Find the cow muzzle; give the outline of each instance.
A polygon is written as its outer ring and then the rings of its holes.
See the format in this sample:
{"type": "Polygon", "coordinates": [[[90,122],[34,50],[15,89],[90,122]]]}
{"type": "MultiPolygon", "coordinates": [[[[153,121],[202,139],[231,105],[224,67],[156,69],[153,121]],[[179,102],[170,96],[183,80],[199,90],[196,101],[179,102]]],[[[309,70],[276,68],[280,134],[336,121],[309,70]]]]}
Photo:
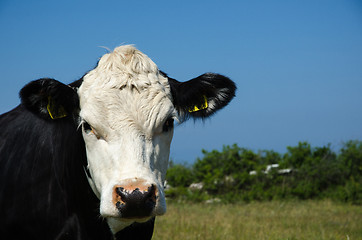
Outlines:
{"type": "Polygon", "coordinates": [[[124,185],[118,185],[114,186],[112,200],[118,210],[119,214],[121,218],[132,219],[138,219],[150,217],[156,205],[158,191],[156,185],[152,184],[147,184],[145,180],[139,180],[132,179],[124,181],[124,185]]]}

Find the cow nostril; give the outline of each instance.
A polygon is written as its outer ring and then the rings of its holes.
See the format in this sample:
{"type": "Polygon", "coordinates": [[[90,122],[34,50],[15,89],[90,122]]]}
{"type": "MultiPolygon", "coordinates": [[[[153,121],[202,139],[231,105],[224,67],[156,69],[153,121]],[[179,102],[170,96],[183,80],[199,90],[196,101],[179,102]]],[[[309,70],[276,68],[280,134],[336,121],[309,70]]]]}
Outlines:
{"type": "Polygon", "coordinates": [[[119,201],[116,203],[116,207],[119,208],[123,207],[123,206],[126,204],[119,201]]]}
{"type": "Polygon", "coordinates": [[[155,185],[151,185],[148,189],[147,196],[149,201],[150,200],[151,200],[155,202],[156,200],[156,189],[155,185]]]}
{"type": "Polygon", "coordinates": [[[123,194],[124,188],[122,187],[116,187],[115,189],[117,194],[120,196],[122,196],[124,193],[123,194]]]}

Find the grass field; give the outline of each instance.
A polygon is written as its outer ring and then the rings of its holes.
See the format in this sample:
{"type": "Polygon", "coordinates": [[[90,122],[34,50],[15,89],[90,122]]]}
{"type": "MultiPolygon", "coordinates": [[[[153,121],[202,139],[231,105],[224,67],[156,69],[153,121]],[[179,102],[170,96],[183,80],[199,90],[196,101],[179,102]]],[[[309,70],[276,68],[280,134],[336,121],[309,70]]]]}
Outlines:
{"type": "Polygon", "coordinates": [[[333,201],[292,201],[282,202],[278,201],[264,202],[258,202],[246,204],[232,204],[228,205],[218,204],[210,204],[168,203],[168,210],[165,216],[159,217],[156,220],[154,236],[153,240],[185,240],[190,239],[211,240],[242,240],[261,239],[270,240],[329,239],[344,239],[353,240],[362,239],[362,206],[356,206],[332,202],[333,201]]]}

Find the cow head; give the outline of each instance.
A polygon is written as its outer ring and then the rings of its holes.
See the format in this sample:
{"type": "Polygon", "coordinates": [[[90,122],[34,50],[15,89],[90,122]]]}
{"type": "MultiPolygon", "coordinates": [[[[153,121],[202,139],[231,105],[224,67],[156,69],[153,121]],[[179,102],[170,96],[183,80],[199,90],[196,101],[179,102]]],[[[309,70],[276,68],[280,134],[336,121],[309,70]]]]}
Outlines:
{"type": "Polygon", "coordinates": [[[135,221],[141,222],[146,221],[151,217],[164,214],[166,210],[164,191],[164,184],[173,132],[174,121],[181,122],[191,118],[207,118],[218,110],[227,105],[234,96],[236,88],[234,83],[229,79],[221,75],[209,73],[200,76],[186,82],[179,82],[160,71],[152,60],[132,46],[119,46],[112,52],[104,55],[99,61],[97,67],[89,72],[78,82],[77,87],[73,88],[51,79],[43,79],[32,82],[22,89],[21,94],[23,104],[29,109],[43,117],[55,122],[59,119],[72,116],[82,133],[86,148],[88,166],[85,166],[89,182],[94,192],[100,200],[100,214],[107,219],[111,228],[114,233],[135,221]]]}

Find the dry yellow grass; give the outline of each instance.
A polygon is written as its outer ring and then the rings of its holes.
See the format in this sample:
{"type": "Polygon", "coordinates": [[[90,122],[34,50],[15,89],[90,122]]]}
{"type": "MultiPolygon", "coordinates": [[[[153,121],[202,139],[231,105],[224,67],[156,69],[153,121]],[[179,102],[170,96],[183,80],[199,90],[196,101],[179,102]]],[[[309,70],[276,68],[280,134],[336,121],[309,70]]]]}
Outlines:
{"type": "Polygon", "coordinates": [[[157,218],[155,227],[154,240],[192,240],[196,239],[203,240],[215,240],[219,239],[226,240],[242,240],[259,239],[271,240],[330,239],[344,239],[353,240],[362,239],[362,206],[355,206],[344,204],[335,203],[330,201],[295,201],[285,202],[274,201],[270,202],[258,202],[246,204],[232,204],[228,205],[214,204],[168,203],[168,211],[165,216],[157,218]]]}

